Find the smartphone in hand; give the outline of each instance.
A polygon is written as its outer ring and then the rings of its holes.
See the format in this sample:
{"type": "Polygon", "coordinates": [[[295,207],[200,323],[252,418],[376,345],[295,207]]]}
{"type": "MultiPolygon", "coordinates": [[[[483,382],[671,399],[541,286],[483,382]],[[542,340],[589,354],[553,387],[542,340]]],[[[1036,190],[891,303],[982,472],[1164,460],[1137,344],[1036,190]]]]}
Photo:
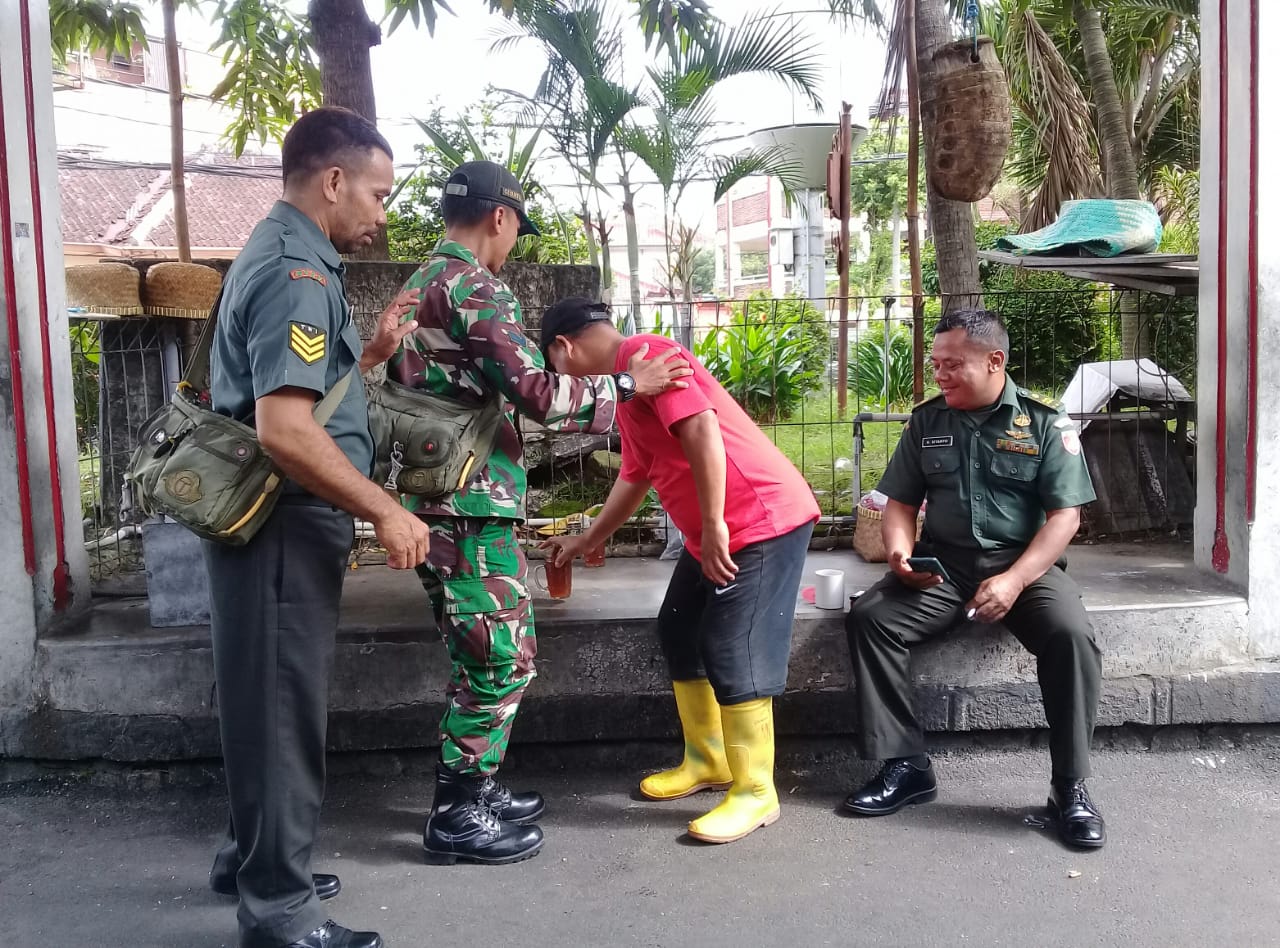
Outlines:
{"type": "Polygon", "coordinates": [[[935,557],[909,557],[906,561],[911,570],[916,572],[939,575],[945,582],[951,582],[951,578],[940,561],[935,557]]]}

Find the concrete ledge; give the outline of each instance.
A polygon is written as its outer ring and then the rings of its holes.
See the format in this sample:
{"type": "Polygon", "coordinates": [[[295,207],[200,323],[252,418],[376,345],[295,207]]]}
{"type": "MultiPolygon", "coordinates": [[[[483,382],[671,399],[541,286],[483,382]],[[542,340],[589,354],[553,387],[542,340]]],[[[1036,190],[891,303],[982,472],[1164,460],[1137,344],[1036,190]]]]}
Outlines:
{"type": "MultiPolygon", "coordinates": [[[[150,629],[145,599],[102,602],[83,626],[40,640],[37,656],[38,706],[0,715],[0,756],[63,760],[94,759],[139,762],[217,757],[219,753],[211,651],[207,628],[150,629]]],[[[1104,656],[1105,684],[1099,726],[1280,722],[1280,667],[1248,654],[1246,603],[1213,580],[1186,574],[1184,562],[1156,557],[1142,569],[1109,570],[1106,560],[1080,578],[1104,656]]],[[[524,706],[513,738],[518,742],[554,743],[661,739],[675,735],[677,724],[665,668],[652,627],[671,563],[617,560],[602,570],[577,571],[573,598],[563,603],[538,602],[539,673],[524,706]]],[[[447,654],[431,627],[424,597],[413,576],[363,568],[348,579],[331,690],[330,746],[334,751],[401,750],[433,745],[448,678],[447,654]]],[[[929,731],[963,733],[1045,727],[1032,658],[1000,627],[971,626],[915,651],[913,665],[921,721],[929,731]]],[[[796,618],[788,691],[778,706],[778,732],[794,737],[850,734],[854,720],[844,616],[802,603],[796,618]]],[[[865,588],[883,572],[842,552],[811,554],[808,571],[836,563],[847,571],[850,589],[865,588]]]]}

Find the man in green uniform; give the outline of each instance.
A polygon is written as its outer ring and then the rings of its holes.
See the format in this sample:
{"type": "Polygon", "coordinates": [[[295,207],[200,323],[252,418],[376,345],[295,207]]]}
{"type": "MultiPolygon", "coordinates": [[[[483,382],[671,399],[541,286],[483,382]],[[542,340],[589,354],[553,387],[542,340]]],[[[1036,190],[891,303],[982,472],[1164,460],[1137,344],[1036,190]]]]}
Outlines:
{"type": "Polygon", "coordinates": [[[519,301],[496,275],[521,234],[538,233],[525,214],[521,185],[507,169],[488,161],[461,164],[447,180],[442,205],[446,236],[405,288],[422,292],[414,330],[388,365],[389,377],[403,384],[476,404],[500,398],[509,406],[490,459],[461,490],[435,502],[407,496],[404,502],[431,526],[431,552],[420,573],[453,663],[446,711],[440,726],[441,754],[433,804],[424,829],[424,853],[429,862],[509,863],[533,856],[543,843],[536,821],[545,809],[540,794],[513,794],[493,777],[505,755],[513,720],[524,692],[534,676],[535,639],[525,558],[514,531],[525,515],[526,474],[515,411],[558,431],[608,432],[618,400],[687,385],[677,379],[691,373],[688,363],[667,353],[647,361],[645,346],[619,374],[577,378],[553,373],[525,334],[519,301]]]}
{"type": "Polygon", "coordinates": [[[340,594],[353,535],[353,514],[371,521],[393,567],[410,568],[425,560],[429,543],[428,529],[369,479],[373,447],[360,372],[388,358],[413,324],[398,325],[417,298],[404,293],[382,314],[376,335],[363,350],[346,301],[341,253],[367,246],[385,219],[382,203],[394,185],[390,148],[371,123],[346,110],[324,108],[299,118],[282,143],[284,194],[254,231],[226,275],[211,358],[211,399],[214,410],[255,425],[260,440],[287,478],[279,504],[252,540],[242,547],[204,543],[211,596],[211,629],[221,736],[231,812],[230,831],[209,878],[215,891],[238,896],[241,948],[378,948],[384,941],[374,932],[353,932],[328,920],[319,900],[338,894],[337,877],[311,874],[311,855],[324,789],[328,681],[334,651],[340,594]],[[317,401],[346,378],[348,388],[323,426],[313,414],[317,401]]]}
{"type": "Polygon", "coordinates": [[[878,488],[890,498],[881,525],[891,573],[857,600],[846,623],[859,711],[859,736],[863,758],[886,761],[876,777],[844,801],[848,811],[872,817],[935,798],[936,782],[912,705],[909,648],[946,632],[966,618],[1004,624],[1035,657],[1050,736],[1052,772],[1049,805],[1064,843],[1094,849],[1105,843],[1105,826],[1085,787],[1101,673],[1100,654],[1077,586],[1066,574],[1064,552],[1079,527],[1079,506],[1096,499],[1072,419],[1017,388],[1005,374],[1009,337],[997,314],[969,309],[944,315],[935,328],[931,365],[942,394],[916,407],[878,488]],[[936,557],[947,574],[912,569],[908,557],[936,557]],[[928,500],[922,542],[915,541],[917,511],[928,500]]]}

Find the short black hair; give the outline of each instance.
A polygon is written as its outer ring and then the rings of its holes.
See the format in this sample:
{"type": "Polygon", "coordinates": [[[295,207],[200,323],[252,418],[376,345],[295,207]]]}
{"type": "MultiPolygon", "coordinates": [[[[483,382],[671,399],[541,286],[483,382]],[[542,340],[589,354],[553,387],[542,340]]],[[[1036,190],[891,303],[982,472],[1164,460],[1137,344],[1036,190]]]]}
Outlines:
{"type": "Polygon", "coordinates": [[[285,136],[282,147],[282,165],[284,184],[288,184],[291,178],[305,178],[326,167],[337,165],[350,168],[357,156],[364,158],[370,150],[377,149],[385,153],[389,158],[393,157],[392,148],[373,123],[351,110],[338,107],[322,107],[306,113],[298,119],[285,136]]]}
{"type": "Polygon", "coordinates": [[[445,194],[441,200],[441,214],[446,226],[472,227],[480,223],[502,205],[489,199],[450,194],[445,194]]]}
{"type": "Polygon", "coordinates": [[[1009,355],[1010,345],[1007,329],[998,313],[981,309],[958,309],[944,314],[935,326],[933,332],[934,338],[942,333],[957,329],[963,330],[972,341],[988,345],[992,351],[1000,350],[1009,355]]]}

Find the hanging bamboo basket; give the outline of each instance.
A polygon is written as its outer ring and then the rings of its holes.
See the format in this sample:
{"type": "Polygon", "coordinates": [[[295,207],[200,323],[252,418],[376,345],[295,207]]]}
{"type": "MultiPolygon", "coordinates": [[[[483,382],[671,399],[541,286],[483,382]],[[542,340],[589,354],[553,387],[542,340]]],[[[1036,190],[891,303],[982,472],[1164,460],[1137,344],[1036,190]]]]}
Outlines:
{"type": "Polygon", "coordinates": [[[68,309],[102,315],[129,316],[143,314],[139,293],[140,276],[137,269],[129,264],[109,262],[104,262],[65,268],[65,283],[68,309]]]}
{"type": "Polygon", "coordinates": [[[216,269],[199,264],[175,262],[164,262],[151,265],[147,270],[142,294],[146,315],[198,319],[206,319],[216,299],[222,278],[216,269]]]}
{"type": "Polygon", "coordinates": [[[973,39],[956,41],[940,47],[933,58],[937,74],[933,98],[924,98],[922,112],[926,118],[927,180],[936,192],[946,199],[973,203],[988,195],[999,178],[1011,142],[1011,113],[1007,80],[990,37],[979,37],[975,59],[973,39]]]}

